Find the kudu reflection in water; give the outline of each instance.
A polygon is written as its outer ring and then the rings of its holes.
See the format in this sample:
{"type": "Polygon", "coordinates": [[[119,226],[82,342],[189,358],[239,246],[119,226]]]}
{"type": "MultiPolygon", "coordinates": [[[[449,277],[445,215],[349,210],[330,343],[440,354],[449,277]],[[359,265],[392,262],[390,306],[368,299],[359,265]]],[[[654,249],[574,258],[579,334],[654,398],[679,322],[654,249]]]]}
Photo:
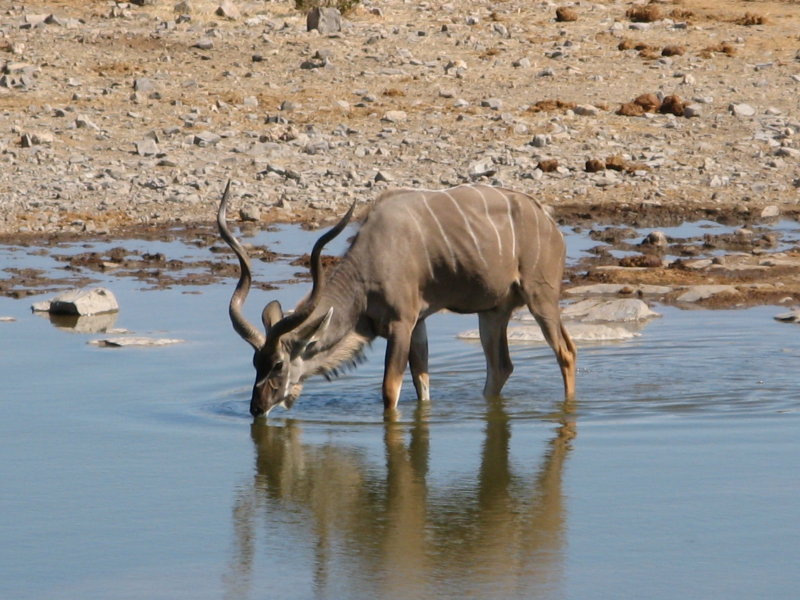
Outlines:
{"type": "MultiPolygon", "coordinates": [[[[315,541],[313,581],[316,597],[339,597],[336,591],[349,590],[352,597],[419,598],[443,593],[473,597],[528,597],[535,592],[558,592],[562,578],[566,520],[562,486],[563,467],[576,430],[566,411],[543,457],[539,471],[530,475],[515,473],[509,460],[511,424],[500,399],[488,402],[485,436],[476,483],[472,472],[460,476],[458,481],[432,480],[429,474],[429,436],[425,405],[419,405],[413,424],[386,423],[385,432],[386,473],[382,475],[360,450],[329,444],[306,444],[301,439],[301,426],[289,421],[283,428],[256,421],[250,429],[256,452],[256,472],[251,485],[242,486],[237,495],[233,515],[236,543],[226,583],[230,598],[248,598],[252,574],[257,562],[269,569],[269,556],[258,560],[259,547],[277,545],[258,543],[259,530],[271,535],[277,523],[290,520],[303,530],[292,536],[300,544],[311,535],[315,541]],[[301,517],[286,519],[287,513],[301,517]]],[[[282,540],[288,552],[292,541],[282,540]]],[[[296,569],[302,569],[302,560],[297,560],[296,569]]]]}

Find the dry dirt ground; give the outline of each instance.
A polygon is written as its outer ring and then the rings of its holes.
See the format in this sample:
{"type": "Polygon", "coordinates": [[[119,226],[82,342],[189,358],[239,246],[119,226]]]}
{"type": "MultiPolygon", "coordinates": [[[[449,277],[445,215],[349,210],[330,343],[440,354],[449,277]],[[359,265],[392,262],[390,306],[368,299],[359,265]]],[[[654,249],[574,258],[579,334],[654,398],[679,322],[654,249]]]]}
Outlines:
{"type": "MultiPolygon", "coordinates": [[[[800,195],[800,1],[782,1],[548,2],[515,1],[363,2],[345,17],[342,32],[328,35],[306,31],[305,18],[290,2],[236,2],[240,14],[230,19],[215,14],[219,1],[189,0],[176,12],[177,0],[157,0],[144,6],[93,0],[32,1],[0,6],[0,233],[5,243],[79,236],[120,235],[131,230],[151,235],[175,225],[194,226],[210,223],[225,181],[231,177],[242,218],[256,222],[297,221],[313,225],[339,213],[354,199],[365,207],[383,188],[393,186],[445,187],[467,181],[498,183],[528,192],[551,206],[562,224],[591,228],[600,223],[656,227],[704,218],[750,228],[773,218],[798,220],[800,195]],[[570,8],[574,20],[558,20],[558,8],[570,8]],[[628,104],[645,94],[643,111],[628,104]],[[669,95],[676,98],[659,112],[657,105],[669,95]]],[[[671,268],[642,259],[636,268],[611,264],[607,256],[570,274],[573,280],[730,280],[739,285],[767,282],[773,291],[744,294],[754,302],[800,298],[800,252],[795,248],[782,251],[779,262],[766,263],[774,249],[743,233],[738,251],[754,269],[685,268],[680,247],[671,255],[643,247],[642,254],[667,258],[671,268]]]]}

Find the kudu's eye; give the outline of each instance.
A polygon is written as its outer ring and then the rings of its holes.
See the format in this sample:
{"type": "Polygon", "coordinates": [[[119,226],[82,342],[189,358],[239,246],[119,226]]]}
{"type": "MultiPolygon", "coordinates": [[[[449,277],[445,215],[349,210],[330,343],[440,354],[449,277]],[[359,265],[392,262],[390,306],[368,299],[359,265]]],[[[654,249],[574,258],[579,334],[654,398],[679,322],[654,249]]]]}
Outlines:
{"type": "Polygon", "coordinates": [[[284,363],[282,361],[278,361],[273,365],[272,369],[272,373],[277,373],[283,370],[284,363]]]}

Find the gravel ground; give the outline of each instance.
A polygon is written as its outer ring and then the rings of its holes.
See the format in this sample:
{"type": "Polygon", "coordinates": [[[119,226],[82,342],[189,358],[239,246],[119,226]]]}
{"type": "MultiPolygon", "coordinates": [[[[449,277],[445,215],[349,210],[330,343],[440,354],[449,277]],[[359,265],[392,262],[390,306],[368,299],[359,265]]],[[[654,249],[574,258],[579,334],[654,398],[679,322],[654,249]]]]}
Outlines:
{"type": "Polygon", "coordinates": [[[115,232],[125,227],[210,222],[226,180],[231,177],[241,218],[257,221],[316,221],[342,211],[353,199],[366,203],[388,186],[444,187],[472,180],[499,183],[531,193],[553,206],[560,219],[594,218],[629,222],[643,214],[734,219],[747,222],[778,214],[797,219],[800,192],[800,2],[681,1],[652,4],[612,1],[555,4],[529,1],[364,2],[344,17],[341,32],[324,35],[306,28],[306,17],[289,2],[237,2],[228,17],[216,15],[220,1],[143,1],[144,6],[92,0],[31,1],[6,6],[0,20],[0,233],[12,236],[64,232],[115,232]],[[620,107],[643,95],[645,111],[620,107]]]}

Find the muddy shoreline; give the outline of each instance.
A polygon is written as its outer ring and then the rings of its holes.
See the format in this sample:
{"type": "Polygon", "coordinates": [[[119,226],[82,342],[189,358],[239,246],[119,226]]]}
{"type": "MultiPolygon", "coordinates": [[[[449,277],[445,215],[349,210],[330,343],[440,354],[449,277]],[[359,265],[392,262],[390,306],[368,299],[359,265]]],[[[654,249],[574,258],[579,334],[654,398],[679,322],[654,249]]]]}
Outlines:
{"type": "MultiPolygon", "coordinates": [[[[618,205],[613,207],[558,206],[553,213],[565,230],[597,242],[576,261],[569,262],[565,276],[565,298],[572,289],[595,284],[619,284],[613,296],[642,296],[642,286],[664,286],[669,289],[645,299],[679,306],[686,290],[699,286],[715,286],[721,289],[707,297],[694,300],[692,306],[708,308],[733,308],[764,304],[795,306],[800,300],[800,216],[763,219],[717,210],[618,205]],[[712,232],[674,238],[661,234],[660,230],[698,222],[726,225],[725,233],[712,232]]],[[[68,232],[0,234],[0,245],[9,250],[53,258],[56,267],[48,270],[5,268],[0,284],[0,295],[18,298],[91,285],[101,276],[131,277],[146,284],[145,290],[201,286],[238,277],[236,260],[218,236],[215,224],[207,222],[195,224],[177,223],[155,226],[127,226],[110,233],[72,233],[68,232]],[[130,241],[179,242],[209,251],[207,258],[180,259],[157,252],[129,249],[126,243],[130,241]],[[98,242],[112,247],[102,252],[92,249],[98,242]],[[74,252],[79,246],[87,246],[85,251],[74,252]]],[[[250,246],[251,257],[257,261],[289,260],[296,268],[295,281],[307,278],[305,257],[274,253],[268,244],[250,246]]],[[[234,222],[245,239],[278,223],[240,221],[234,222]]],[[[307,230],[328,224],[329,217],[311,211],[298,223],[307,230]]],[[[283,282],[265,281],[253,283],[262,289],[271,289],[283,282]]]]}

